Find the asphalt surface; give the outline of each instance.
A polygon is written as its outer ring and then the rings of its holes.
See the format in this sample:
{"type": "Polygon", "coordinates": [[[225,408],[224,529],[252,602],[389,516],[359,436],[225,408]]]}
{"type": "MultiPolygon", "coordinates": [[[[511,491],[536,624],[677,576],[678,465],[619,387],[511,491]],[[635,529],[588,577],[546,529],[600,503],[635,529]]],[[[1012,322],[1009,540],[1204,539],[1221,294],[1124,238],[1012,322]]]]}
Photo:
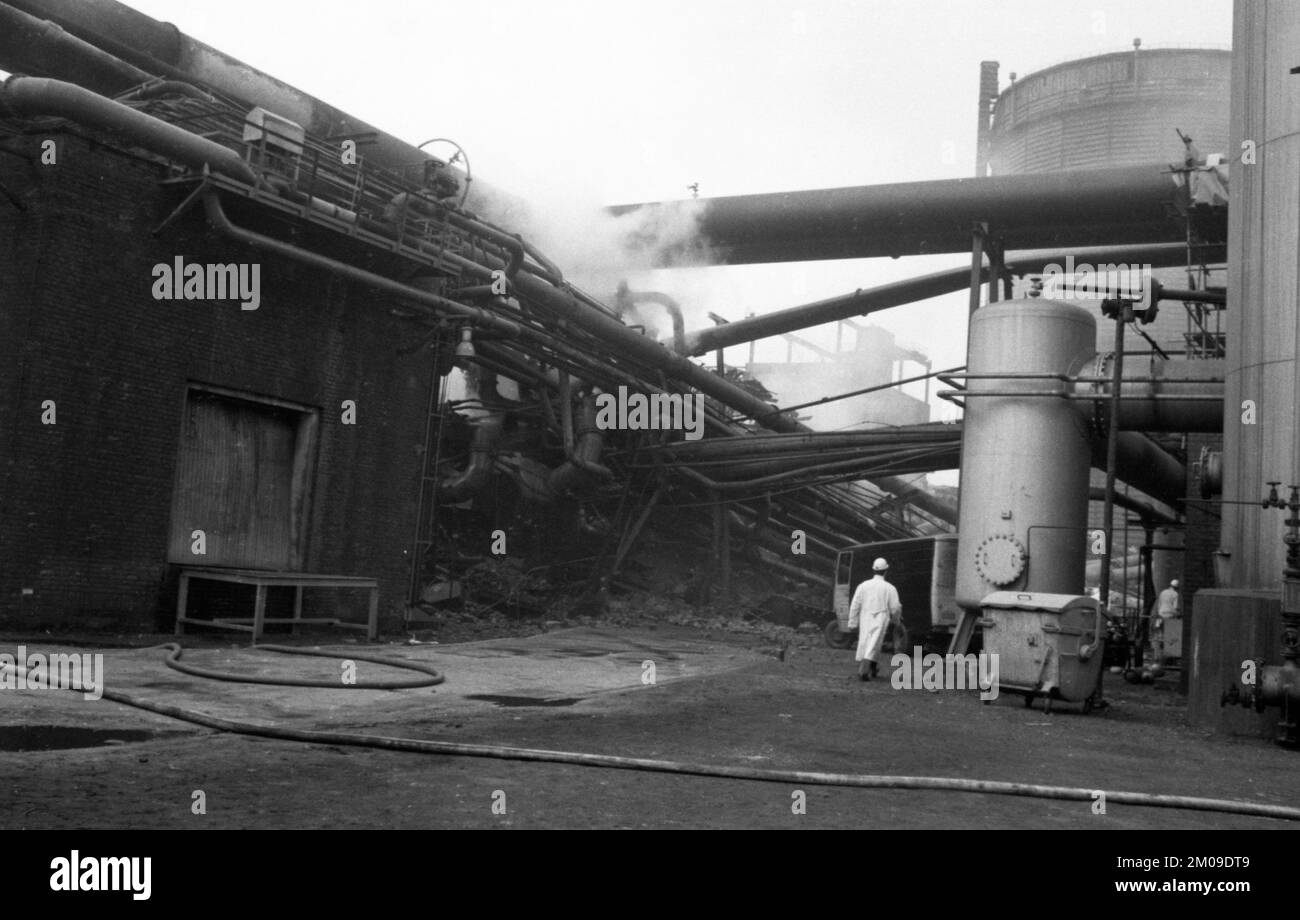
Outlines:
{"type": "MultiPolygon", "coordinates": [[[[851,652],[824,648],[814,633],[782,652],[761,638],[676,627],[611,629],[579,627],[530,636],[454,644],[329,645],[328,650],[383,655],[432,665],[447,677],[438,687],[393,691],[344,688],[339,659],[291,657],[210,640],[186,649],[185,662],[246,673],[340,680],[339,690],[224,684],[165,669],[161,650],[28,645],[28,651],[100,652],[107,686],[137,697],[256,725],[604,754],[773,770],[949,777],[1207,797],[1300,806],[1293,780],[1297,755],[1262,740],[1215,737],[1186,724],[1181,698],[1168,686],[1128,686],[1107,675],[1108,709],[1087,716],[1061,706],[1048,713],[1008,694],[984,705],[975,693],[894,689],[888,680],[857,681],[851,652]]],[[[1108,803],[1103,815],[1092,802],[949,792],[857,789],[299,743],[224,733],[63,690],[0,689],[0,828],[605,828],[1187,828],[1291,828],[1300,824],[1273,819],[1108,803]]],[[[357,661],[359,680],[410,675],[357,661]]]]}

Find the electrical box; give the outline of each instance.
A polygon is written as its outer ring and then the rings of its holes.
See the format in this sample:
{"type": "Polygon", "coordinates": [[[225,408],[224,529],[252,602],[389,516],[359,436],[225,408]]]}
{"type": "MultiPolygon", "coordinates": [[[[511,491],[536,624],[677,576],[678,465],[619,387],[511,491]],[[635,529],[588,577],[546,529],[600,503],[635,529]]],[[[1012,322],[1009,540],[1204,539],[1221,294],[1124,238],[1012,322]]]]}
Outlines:
{"type": "Polygon", "coordinates": [[[250,162],[293,181],[297,179],[301,157],[304,149],[305,133],[303,127],[262,107],[254,107],[245,117],[243,137],[250,162]]]}

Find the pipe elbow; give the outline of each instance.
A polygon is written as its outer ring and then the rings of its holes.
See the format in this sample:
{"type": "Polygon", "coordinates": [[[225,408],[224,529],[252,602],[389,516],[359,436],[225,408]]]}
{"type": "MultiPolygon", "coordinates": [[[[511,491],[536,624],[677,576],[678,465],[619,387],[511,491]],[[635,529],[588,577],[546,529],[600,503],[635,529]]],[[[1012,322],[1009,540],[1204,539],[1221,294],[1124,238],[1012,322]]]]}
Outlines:
{"type": "Polygon", "coordinates": [[[603,434],[595,422],[597,412],[594,394],[588,393],[583,399],[577,434],[572,449],[566,450],[567,460],[547,477],[549,486],[556,495],[566,497],[576,497],[591,491],[602,482],[612,480],[614,475],[608,468],[598,462],[603,450],[603,434]]]}

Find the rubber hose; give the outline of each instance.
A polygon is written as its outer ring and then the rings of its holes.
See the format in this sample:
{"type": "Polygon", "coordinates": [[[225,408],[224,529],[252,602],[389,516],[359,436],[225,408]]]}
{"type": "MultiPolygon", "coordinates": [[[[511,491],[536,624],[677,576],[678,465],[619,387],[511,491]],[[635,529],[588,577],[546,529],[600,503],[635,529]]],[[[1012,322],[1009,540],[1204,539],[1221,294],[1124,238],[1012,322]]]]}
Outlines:
{"type": "Polygon", "coordinates": [[[356,681],[348,684],[336,679],[332,681],[289,678],[279,678],[252,676],[197,667],[180,663],[183,650],[179,643],[168,643],[152,647],[170,650],[165,662],[168,667],[188,675],[222,681],[300,687],[391,690],[423,688],[443,683],[445,679],[438,671],[430,667],[411,662],[401,662],[388,658],[360,654],[338,653],[276,645],[255,645],[254,649],[280,653],[370,662],[394,668],[419,672],[425,677],[376,681],[356,681]]]}
{"type": "MultiPolygon", "coordinates": [[[[235,721],[133,697],[128,694],[101,688],[103,698],[161,715],[231,733],[316,744],[364,747],[416,753],[541,762],[778,783],[882,789],[927,790],[1015,796],[1093,802],[1101,791],[1107,802],[1137,806],[1227,813],[1300,822],[1300,808],[1230,800],[1056,786],[953,778],[857,774],[838,774],[789,770],[762,770],[754,768],[513,747],[282,728],[235,721]]],[[[74,692],[85,692],[81,687],[63,687],[74,692]]]]}

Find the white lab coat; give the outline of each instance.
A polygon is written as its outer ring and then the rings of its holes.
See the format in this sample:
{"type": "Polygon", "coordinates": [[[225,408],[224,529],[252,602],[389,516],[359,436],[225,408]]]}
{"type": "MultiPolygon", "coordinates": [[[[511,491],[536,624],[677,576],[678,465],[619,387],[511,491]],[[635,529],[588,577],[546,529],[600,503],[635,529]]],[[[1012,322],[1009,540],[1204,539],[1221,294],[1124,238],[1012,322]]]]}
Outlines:
{"type": "Polygon", "coordinates": [[[872,579],[862,582],[855,591],[851,602],[848,623],[849,628],[859,627],[859,637],[855,661],[867,660],[874,661],[880,652],[887,629],[891,621],[900,618],[902,610],[897,589],[880,574],[876,574],[872,579]]]}
{"type": "Polygon", "coordinates": [[[1179,615],[1180,597],[1178,590],[1170,586],[1159,593],[1157,612],[1159,617],[1173,617],[1179,615]]]}

